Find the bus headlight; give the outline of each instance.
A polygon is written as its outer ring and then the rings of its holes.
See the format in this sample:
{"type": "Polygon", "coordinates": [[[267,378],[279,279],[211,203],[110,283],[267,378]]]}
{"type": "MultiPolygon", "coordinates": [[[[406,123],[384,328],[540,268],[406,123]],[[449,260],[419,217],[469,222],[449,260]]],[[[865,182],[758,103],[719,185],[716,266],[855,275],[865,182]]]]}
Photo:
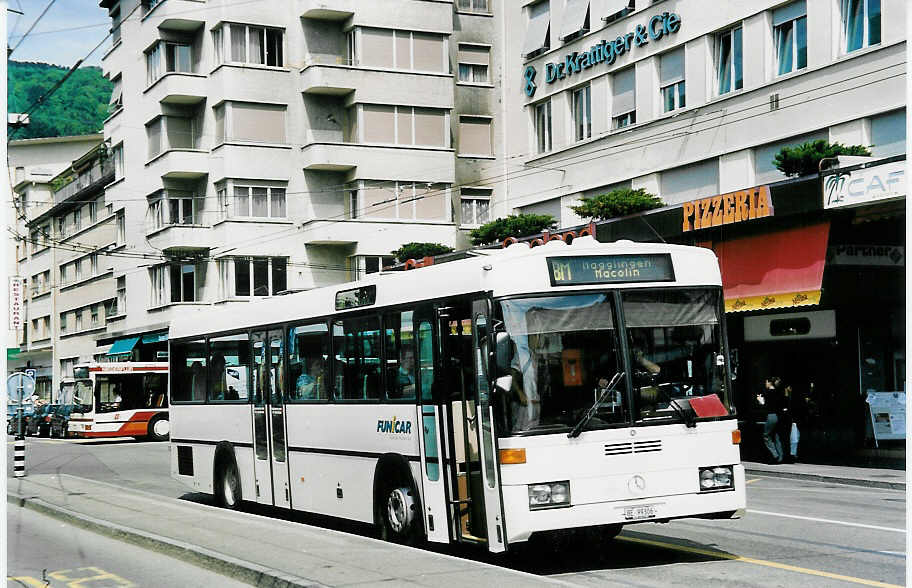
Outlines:
{"type": "Polygon", "coordinates": [[[699,468],[700,492],[722,490],[730,490],[734,488],[733,481],[734,479],[732,466],[716,466],[710,467],[699,468]]]}
{"type": "Polygon", "coordinates": [[[529,506],[530,510],[559,507],[565,507],[570,505],[570,488],[569,481],[561,481],[541,484],[533,484],[528,486],[529,502],[529,506]]]}

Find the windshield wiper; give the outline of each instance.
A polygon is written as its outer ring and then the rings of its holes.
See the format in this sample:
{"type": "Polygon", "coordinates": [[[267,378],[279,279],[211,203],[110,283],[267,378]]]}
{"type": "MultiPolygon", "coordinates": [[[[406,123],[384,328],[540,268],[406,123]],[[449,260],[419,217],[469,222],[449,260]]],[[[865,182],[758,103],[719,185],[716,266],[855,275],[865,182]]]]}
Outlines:
{"type": "Polygon", "coordinates": [[[674,399],[666,392],[662,389],[662,385],[657,385],[656,389],[664,398],[668,403],[669,407],[680,417],[685,424],[687,428],[694,428],[696,425],[696,414],[692,415],[678,405],[675,398],[674,399]]]}
{"type": "Polygon", "coordinates": [[[574,438],[580,435],[583,428],[595,414],[599,406],[612,391],[623,376],[625,372],[619,372],[614,375],[609,383],[595,402],[585,413],[578,423],[574,426],[568,434],[568,438],[574,438]]]}

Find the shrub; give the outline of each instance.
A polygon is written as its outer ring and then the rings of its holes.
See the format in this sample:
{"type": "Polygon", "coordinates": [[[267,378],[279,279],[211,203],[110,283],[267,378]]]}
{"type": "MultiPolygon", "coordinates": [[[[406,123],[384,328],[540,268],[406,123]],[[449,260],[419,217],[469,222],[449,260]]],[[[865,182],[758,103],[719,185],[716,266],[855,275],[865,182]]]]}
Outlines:
{"type": "Polygon", "coordinates": [[[837,142],[832,144],[825,140],[819,139],[791,147],[784,147],[776,155],[773,161],[776,168],[787,176],[801,176],[819,173],[819,164],[822,159],[834,157],[838,155],[871,156],[871,152],[866,147],[861,145],[845,146],[837,142]]]}
{"type": "Polygon", "coordinates": [[[482,245],[502,241],[508,237],[521,237],[541,232],[547,229],[555,227],[557,223],[551,215],[527,214],[519,214],[496,219],[485,224],[470,232],[470,237],[474,245],[482,245]]]}
{"type": "Polygon", "coordinates": [[[452,252],[453,248],[437,243],[410,242],[402,245],[399,249],[391,252],[399,262],[404,262],[409,259],[420,259],[429,256],[433,256],[442,254],[452,252]]]}
{"type": "Polygon", "coordinates": [[[579,205],[571,206],[572,210],[581,217],[598,219],[602,220],[624,216],[661,207],[665,205],[658,197],[647,192],[643,189],[619,188],[605,194],[601,194],[591,198],[581,200],[579,205]]]}

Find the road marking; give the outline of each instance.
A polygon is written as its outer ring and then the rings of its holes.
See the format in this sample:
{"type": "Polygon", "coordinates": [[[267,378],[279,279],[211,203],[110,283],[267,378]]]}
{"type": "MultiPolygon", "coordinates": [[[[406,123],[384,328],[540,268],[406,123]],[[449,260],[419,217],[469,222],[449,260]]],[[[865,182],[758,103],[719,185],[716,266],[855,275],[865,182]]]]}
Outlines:
{"type": "Polygon", "coordinates": [[[19,576],[13,577],[7,576],[7,582],[17,582],[22,585],[29,586],[36,588],[47,588],[47,584],[34,578],[25,576],[19,576]]]}
{"type": "Polygon", "coordinates": [[[100,583],[109,588],[113,587],[120,588],[134,588],[136,584],[128,580],[99,568],[92,566],[79,568],[63,570],[52,572],[48,574],[53,579],[66,582],[69,588],[81,588],[89,586],[95,583],[100,583]]]}
{"type": "Polygon", "coordinates": [[[905,534],[907,530],[903,529],[856,523],[827,519],[794,515],[749,509],[746,509],[748,513],[758,514],[810,521],[827,523],[885,531],[901,533],[905,534]]]}
{"type": "Polygon", "coordinates": [[[765,560],[736,555],[723,552],[678,545],[671,543],[639,538],[630,537],[621,535],[614,540],[648,545],[721,559],[737,561],[811,575],[882,588],[903,588],[902,586],[871,580],[844,575],[765,560]]]}
{"type": "Polygon", "coordinates": [[[760,478],[755,478],[746,481],[745,484],[750,484],[752,483],[760,480],[760,478]]]}

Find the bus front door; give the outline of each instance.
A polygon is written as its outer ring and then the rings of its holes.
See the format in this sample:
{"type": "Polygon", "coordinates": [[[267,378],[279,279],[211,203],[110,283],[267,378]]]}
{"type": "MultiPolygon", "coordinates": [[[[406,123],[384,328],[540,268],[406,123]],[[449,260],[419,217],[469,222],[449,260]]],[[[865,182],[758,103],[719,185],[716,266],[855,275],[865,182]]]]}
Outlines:
{"type": "Polygon", "coordinates": [[[257,503],[286,507],[290,506],[284,410],[284,339],[282,330],[267,331],[255,332],[251,336],[254,360],[253,381],[254,400],[253,405],[256,493],[257,503]]]}
{"type": "Polygon", "coordinates": [[[501,505],[497,476],[492,425],[492,411],[488,400],[487,369],[488,353],[487,302],[482,300],[472,305],[458,304],[438,309],[441,348],[440,354],[448,417],[447,456],[452,491],[451,510],[455,524],[456,537],[462,542],[487,543],[490,551],[501,552],[505,550],[501,505]]]}

